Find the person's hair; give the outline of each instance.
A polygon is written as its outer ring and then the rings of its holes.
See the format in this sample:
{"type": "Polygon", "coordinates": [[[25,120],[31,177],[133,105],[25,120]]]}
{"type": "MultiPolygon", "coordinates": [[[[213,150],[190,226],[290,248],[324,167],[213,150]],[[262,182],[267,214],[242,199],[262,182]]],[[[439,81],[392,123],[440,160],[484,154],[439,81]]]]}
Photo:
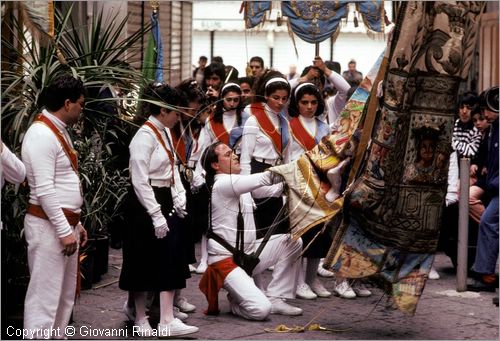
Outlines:
{"type": "Polygon", "coordinates": [[[238,77],[238,82],[237,82],[240,86],[242,83],[246,83],[249,84],[250,88],[252,88],[254,83],[253,78],[249,77],[240,77],[239,79],[238,77]]]}
{"type": "Polygon", "coordinates": [[[309,66],[304,68],[301,74],[301,77],[303,77],[308,73],[311,68],[318,70],[320,77],[319,75],[320,84],[316,84],[317,86],[322,85],[322,87],[325,83],[326,79],[323,71],[320,69],[314,66],[309,66]]]}
{"type": "Polygon", "coordinates": [[[466,92],[459,98],[458,105],[459,108],[465,105],[472,107],[476,106],[478,104],[479,100],[479,99],[476,93],[474,92],[468,91],[470,92],[466,92]]]}
{"type": "Polygon", "coordinates": [[[257,62],[262,66],[260,67],[264,68],[264,62],[262,58],[258,56],[255,56],[250,59],[249,63],[253,62],[257,62]]]}
{"type": "Polygon", "coordinates": [[[223,114],[224,112],[223,99],[226,94],[230,92],[237,92],[240,98],[240,101],[236,109],[237,124],[240,126],[242,122],[241,113],[243,109],[243,105],[241,97],[242,93],[241,88],[236,85],[229,85],[227,86],[223,86],[223,90],[220,92],[213,118],[214,121],[218,123],[223,123],[223,114]]]}
{"type": "Polygon", "coordinates": [[[203,61],[201,60],[205,61],[208,61],[208,58],[205,56],[203,55],[199,57],[199,61],[203,61]]]}
{"type": "Polygon", "coordinates": [[[267,69],[262,76],[258,78],[254,84],[254,93],[253,102],[256,103],[265,101],[264,97],[268,96],[278,90],[286,90],[290,96],[291,89],[289,84],[283,74],[278,71],[272,70],[267,69]],[[282,82],[274,82],[266,86],[266,83],[273,78],[282,78],[286,81],[282,82]]]}
{"type": "Polygon", "coordinates": [[[297,117],[300,115],[299,104],[300,101],[304,95],[311,95],[315,96],[318,102],[318,106],[316,111],[313,115],[317,116],[321,115],[324,111],[325,107],[324,101],[320,92],[318,88],[312,84],[304,85],[297,90],[293,92],[289,106],[289,115],[293,117],[297,117]]]}
{"type": "Polygon", "coordinates": [[[356,60],[352,59],[348,62],[348,65],[352,64],[356,64],[356,60]]]}
{"type": "MultiPolygon", "coordinates": [[[[158,101],[163,102],[171,106],[187,106],[187,99],[183,93],[173,88],[166,84],[160,84],[150,83],[144,92],[144,98],[150,101],[158,101]]],[[[155,116],[159,115],[161,111],[161,106],[150,102],[146,102],[148,103],[147,108],[148,114],[155,116]]],[[[168,111],[172,111],[169,108],[168,111]]]]}
{"type": "Polygon", "coordinates": [[[207,147],[203,152],[200,159],[201,164],[206,173],[205,178],[206,184],[208,186],[210,193],[213,186],[215,176],[216,172],[214,168],[212,167],[212,163],[218,162],[218,155],[215,150],[223,142],[217,141],[207,147]]]}
{"type": "MultiPolygon", "coordinates": [[[[226,65],[225,68],[226,72],[225,77],[227,78],[227,82],[237,82],[239,73],[237,69],[234,67],[230,65],[226,65]],[[229,78],[226,77],[230,76],[229,77],[229,78]]],[[[226,79],[222,79],[223,83],[225,80],[226,79]]]]}
{"type": "Polygon", "coordinates": [[[218,63],[223,64],[223,58],[220,56],[214,56],[212,59],[212,63],[218,63]]]}
{"type": "Polygon", "coordinates": [[[341,66],[339,62],[333,61],[325,61],[325,64],[327,68],[339,74],[341,73],[341,66]]]}
{"type": "Polygon", "coordinates": [[[479,105],[481,109],[487,109],[490,111],[497,113],[499,112],[499,90],[498,86],[494,86],[482,92],[479,97],[479,105]]]}
{"type": "Polygon", "coordinates": [[[177,85],[176,89],[182,92],[183,92],[186,97],[188,102],[196,102],[203,103],[205,99],[206,95],[205,94],[202,90],[199,85],[193,78],[190,78],[183,81],[179,84],[177,85]]]}
{"type": "Polygon", "coordinates": [[[56,112],[64,106],[64,102],[68,99],[74,104],[80,97],[86,93],[81,79],[76,78],[69,74],[61,74],[54,79],[43,91],[42,96],[42,103],[49,111],[56,112]]]}
{"type": "MultiPolygon", "coordinates": [[[[225,78],[225,68],[223,64],[221,63],[214,63],[214,62],[210,64],[204,69],[204,78],[205,80],[209,78],[214,74],[218,76],[221,80],[221,82],[224,82],[225,78]]],[[[204,86],[205,88],[205,83],[204,86]]]]}

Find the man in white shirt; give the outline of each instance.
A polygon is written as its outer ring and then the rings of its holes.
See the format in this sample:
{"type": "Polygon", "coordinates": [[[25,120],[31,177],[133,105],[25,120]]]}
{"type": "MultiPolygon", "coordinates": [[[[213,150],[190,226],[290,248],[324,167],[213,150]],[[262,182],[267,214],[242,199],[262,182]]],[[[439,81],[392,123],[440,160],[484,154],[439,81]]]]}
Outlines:
{"type": "MultiPolygon", "coordinates": [[[[259,257],[260,261],[253,270],[251,278],[241,267],[234,263],[232,253],[214,239],[208,239],[208,267],[200,283],[200,287],[209,301],[208,314],[218,313],[217,292],[222,286],[227,290],[232,312],[247,319],[260,320],[267,318],[270,313],[293,316],[302,314],[302,309],[287,304],[284,300],[294,298],[298,265],[296,261],[300,256],[302,244],[301,240],[292,240],[289,234],[279,234],[271,236],[259,257]],[[264,291],[260,274],[270,266],[274,266],[272,280],[264,291]],[[214,283],[222,278],[224,283],[214,283]],[[217,291],[210,289],[217,287],[217,291]]],[[[269,186],[279,180],[268,171],[249,175],[240,175],[240,166],[236,156],[227,145],[218,142],[208,147],[202,156],[201,162],[207,173],[207,185],[212,188],[211,195],[211,226],[213,232],[235,247],[237,239],[238,214],[240,209],[243,217],[243,249],[246,254],[254,252],[261,243],[262,239],[256,240],[256,235],[252,203],[250,192],[262,186],[269,186]]]]}
{"type": "Polygon", "coordinates": [[[86,232],[80,222],[80,210],[83,200],[77,168],[76,154],[66,127],[77,122],[84,104],[84,89],[82,81],[69,75],[61,75],[48,86],[44,95],[44,103],[46,108],[27,131],[22,144],[22,158],[25,165],[30,191],[29,203],[24,224],[26,240],[28,244],[28,261],[30,272],[30,281],[26,295],[24,313],[24,328],[30,332],[27,338],[42,338],[48,329],[52,332],[50,338],[64,338],[64,329],[68,324],[74,303],[76,287],[79,241],[83,247],[87,238],[86,232]]]}

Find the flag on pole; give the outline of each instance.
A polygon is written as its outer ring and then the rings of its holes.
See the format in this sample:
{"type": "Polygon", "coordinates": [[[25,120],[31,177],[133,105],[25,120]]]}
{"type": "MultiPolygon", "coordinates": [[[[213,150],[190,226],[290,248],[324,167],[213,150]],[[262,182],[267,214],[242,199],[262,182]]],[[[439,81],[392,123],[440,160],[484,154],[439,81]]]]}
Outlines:
{"type": "Polygon", "coordinates": [[[159,22],[159,14],[157,9],[154,9],[151,18],[151,34],[148,40],[145,52],[143,61],[142,72],[144,77],[148,82],[152,81],[159,82],[163,82],[163,56],[164,56],[161,38],[159,22]]]}

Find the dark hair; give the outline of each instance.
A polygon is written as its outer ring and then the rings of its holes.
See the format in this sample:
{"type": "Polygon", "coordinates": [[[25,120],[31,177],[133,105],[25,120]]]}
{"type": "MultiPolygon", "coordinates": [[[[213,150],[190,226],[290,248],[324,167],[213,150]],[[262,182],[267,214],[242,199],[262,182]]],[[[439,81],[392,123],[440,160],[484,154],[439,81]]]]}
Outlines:
{"type": "Polygon", "coordinates": [[[301,99],[304,95],[311,95],[315,96],[318,102],[318,106],[316,112],[313,114],[316,116],[320,115],[324,112],[325,106],[324,101],[320,92],[318,88],[312,84],[308,85],[305,85],[298,89],[298,91],[293,91],[293,92],[289,106],[289,115],[293,117],[298,117],[300,114],[298,104],[301,99]]]}
{"type": "MultiPolygon", "coordinates": [[[[187,106],[187,99],[183,93],[173,88],[166,84],[160,84],[150,83],[144,92],[144,98],[151,101],[160,101],[172,106],[187,106]]],[[[154,103],[146,102],[148,103],[147,107],[149,115],[157,116],[161,110],[161,106],[154,103]]]]}
{"type": "Polygon", "coordinates": [[[482,110],[483,109],[487,109],[490,111],[497,113],[499,112],[499,90],[498,86],[494,86],[484,91],[480,94],[479,100],[479,104],[482,110]]]}
{"type": "Polygon", "coordinates": [[[304,68],[302,72],[301,77],[305,76],[309,71],[312,67],[313,68],[319,71],[320,77],[319,75],[320,84],[314,84],[317,86],[324,86],[326,79],[323,71],[320,69],[314,66],[309,66],[305,68],[304,68]]]}
{"type": "MultiPolygon", "coordinates": [[[[237,69],[234,67],[230,65],[226,65],[225,68],[226,72],[225,77],[227,78],[227,82],[237,82],[239,73],[237,69]],[[226,77],[231,76],[228,78],[226,77]]],[[[222,79],[223,83],[225,80],[226,79],[222,79]]]]}
{"type": "Polygon", "coordinates": [[[246,83],[250,85],[250,87],[252,87],[254,83],[253,78],[249,77],[242,77],[238,78],[238,84],[241,85],[242,83],[246,83]]]}
{"type": "Polygon", "coordinates": [[[56,112],[64,106],[64,102],[68,99],[74,104],[82,95],[85,95],[85,89],[82,80],[78,78],[78,79],[69,74],[61,74],[54,79],[43,91],[42,96],[42,103],[49,111],[56,112]]]}
{"type": "Polygon", "coordinates": [[[339,62],[333,61],[325,61],[325,64],[327,68],[339,74],[341,73],[341,66],[339,62]]]}
{"type": "Polygon", "coordinates": [[[237,121],[238,126],[240,126],[242,122],[241,113],[243,109],[243,105],[241,97],[242,93],[241,88],[235,85],[229,85],[220,92],[213,118],[214,122],[223,123],[223,111],[224,113],[223,100],[224,96],[229,92],[234,92],[238,93],[240,97],[240,101],[236,109],[237,121]]]}
{"type": "Polygon", "coordinates": [[[212,58],[212,63],[218,63],[223,64],[223,58],[220,56],[216,56],[212,58]]]}
{"type": "Polygon", "coordinates": [[[272,70],[266,70],[262,76],[257,79],[254,85],[254,91],[255,95],[253,98],[253,103],[263,102],[265,101],[264,97],[268,96],[278,90],[286,90],[290,95],[291,90],[290,86],[283,74],[278,71],[272,70]],[[274,82],[270,84],[270,85],[266,87],[266,83],[271,79],[276,77],[283,78],[286,82],[274,82]]]}
{"type": "Polygon", "coordinates": [[[255,56],[250,59],[249,63],[253,62],[257,62],[262,66],[260,67],[264,68],[264,62],[262,58],[258,56],[255,56]]]}
{"type": "Polygon", "coordinates": [[[206,96],[204,92],[202,90],[199,85],[193,78],[190,78],[183,81],[178,85],[177,85],[176,89],[182,92],[183,92],[186,97],[188,102],[194,102],[196,101],[201,103],[204,102],[206,96]]]}
{"type": "Polygon", "coordinates": [[[203,152],[200,159],[201,164],[206,173],[205,178],[206,184],[211,192],[214,181],[215,174],[216,172],[211,165],[213,163],[218,162],[218,155],[214,150],[223,142],[217,141],[207,147],[203,152]]]}
{"type": "MultiPolygon", "coordinates": [[[[225,68],[223,64],[221,63],[216,63],[212,62],[211,64],[207,66],[204,70],[204,78],[205,80],[209,78],[214,74],[218,76],[221,80],[221,82],[224,82],[225,74],[225,68]]],[[[204,83],[203,88],[205,88],[205,84],[204,83]]]]}
{"type": "Polygon", "coordinates": [[[356,64],[356,60],[352,59],[348,62],[348,66],[350,64],[356,64]]]}
{"type": "Polygon", "coordinates": [[[459,108],[465,105],[472,107],[476,106],[479,102],[479,99],[476,93],[474,92],[468,91],[470,92],[466,92],[459,98],[458,105],[459,108]]]}
{"type": "Polygon", "coordinates": [[[206,61],[209,59],[205,56],[203,55],[199,57],[200,62],[202,60],[206,61]]]}

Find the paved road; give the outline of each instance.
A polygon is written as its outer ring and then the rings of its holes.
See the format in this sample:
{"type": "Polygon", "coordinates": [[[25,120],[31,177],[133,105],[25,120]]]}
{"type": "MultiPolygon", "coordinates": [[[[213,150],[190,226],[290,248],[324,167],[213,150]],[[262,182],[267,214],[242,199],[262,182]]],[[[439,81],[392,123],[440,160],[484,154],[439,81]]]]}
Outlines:
{"type": "MultiPolygon", "coordinates": [[[[206,305],[206,301],[197,286],[201,276],[193,273],[184,292],[189,301],[197,306],[196,312],[191,314],[187,322],[200,328],[199,332],[192,335],[194,339],[257,339],[261,340],[274,339],[319,339],[410,340],[420,339],[439,340],[477,339],[499,340],[499,309],[492,304],[492,298],[499,293],[476,293],[468,292],[460,294],[455,291],[455,276],[449,260],[445,255],[437,254],[436,266],[441,275],[441,280],[428,281],[415,315],[411,317],[405,316],[401,312],[386,307],[386,299],[379,288],[373,288],[374,295],[368,298],[359,298],[348,300],[336,297],[311,300],[293,300],[293,304],[303,308],[304,312],[303,316],[291,317],[272,315],[269,320],[262,322],[251,322],[230,314],[224,291],[219,294],[222,313],[218,316],[205,316],[202,312],[206,305]],[[305,325],[312,321],[335,331],[308,331],[301,333],[268,333],[265,328],[274,328],[280,324],[284,324],[290,327],[305,325]]],[[[121,250],[110,250],[110,269],[100,282],[94,285],[94,289],[83,291],[75,307],[73,325],[77,334],[72,338],[89,338],[100,339],[108,337],[96,335],[99,333],[127,331],[127,338],[133,339],[131,328],[127,324],[121,310],[127,294],[119,289],[116,282],[121,264],[121,250]],[[94,333],[93,337],[80,334],[90,331],[94,333]],[[114,283],[108,286],[98,287],[108,283],[114,283]]],[[[327,289],[332,289],[333,283],[327,279],[322,279],[327,289]]],[[[152,312],[152,325],[159,320],[157,312],[152,312]]],[[[271,272],[267,271],[269,277],[271,272]]]]}

